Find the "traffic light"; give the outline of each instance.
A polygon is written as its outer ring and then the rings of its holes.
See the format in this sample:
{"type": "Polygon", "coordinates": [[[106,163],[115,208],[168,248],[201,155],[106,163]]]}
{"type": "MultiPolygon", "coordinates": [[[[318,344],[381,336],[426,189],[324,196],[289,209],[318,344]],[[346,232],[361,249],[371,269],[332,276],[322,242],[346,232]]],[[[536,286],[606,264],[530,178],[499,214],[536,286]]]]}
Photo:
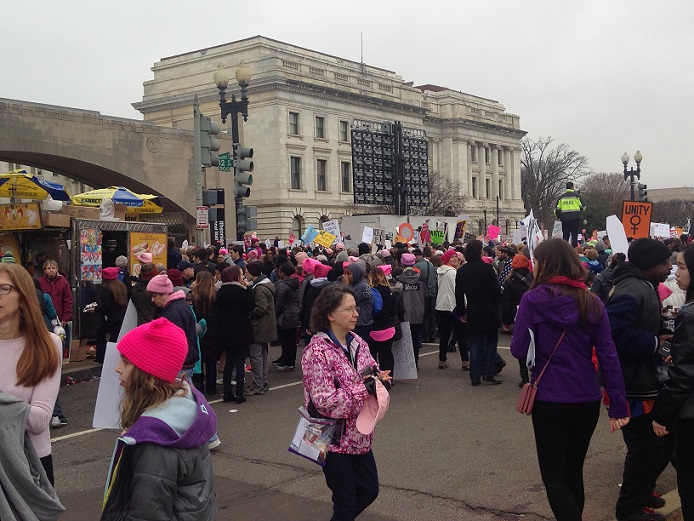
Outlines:
{"type": "Polygon", "coordinates": [[[636,200],[641,201],[647,201],[647,185],[645,184],[638,183],[637,186],[638,190],[638,194],[636,200]]]}
{"type": "Polygon", "coordinates": [[[253,218],[257,216],[257,207],[253,206],[237,205],[237,238],[242,237],[249,230],[257,230],[257,221],[253,218]]]}
{"type": "Polygon", "coordinates": [[[214,153],[220,149],[220,142],[215,136],[219,134],[220,130],[219,125],[208,117],[200,113],[200,142],[201,164],[207,167],[212,166],[219,166],[219,159],[218,155],[214,153]]]}
{"type": "Polygon", "coordinates": [[[234,145],[234,165],[235,197],[239,199],[249,197],[250,195],[250,187],[253,183],[253,176],[249,173],[253,171],[254,163],[250,160],[254,153],[253,148],[238,145],[234,145]]]}

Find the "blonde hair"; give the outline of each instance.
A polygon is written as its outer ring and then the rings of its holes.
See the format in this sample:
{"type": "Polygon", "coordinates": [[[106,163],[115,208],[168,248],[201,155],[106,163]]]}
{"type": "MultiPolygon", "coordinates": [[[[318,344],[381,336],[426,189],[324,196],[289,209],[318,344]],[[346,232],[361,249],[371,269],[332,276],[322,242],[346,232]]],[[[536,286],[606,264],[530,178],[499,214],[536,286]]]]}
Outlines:
{"type": "Polygon", "coordinates": [[[161,404],[182,390],[184,395],[188,393],[181,380],[175,380],[172,384],[143,371],[123,357],[132,367],[129,378],[125,385],[125,393],[121,403],[121,426],[125,429],[129,429],[146,410],[161,404]]]}
{"type": "Polygon", "coordinates": [[[25,346],[16,366],[17,385],[28,387],[33,387],[45,379],[53,376],[60,366],[60,358],[53,339],[47,328],[39,304],[35,286],[31,277],[24,267],[18,264],[0,263],[0,273],[6,273],[19,296],[20,330],[24,336],[25,346]]]}

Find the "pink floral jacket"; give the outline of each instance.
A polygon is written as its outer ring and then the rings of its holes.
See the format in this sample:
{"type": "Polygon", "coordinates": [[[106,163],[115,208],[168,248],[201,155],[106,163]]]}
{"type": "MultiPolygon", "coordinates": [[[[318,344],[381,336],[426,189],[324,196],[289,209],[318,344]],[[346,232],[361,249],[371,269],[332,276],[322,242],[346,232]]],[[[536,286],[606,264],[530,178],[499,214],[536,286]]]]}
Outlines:
{"type": "Polygon", "coordinates": [[[303,381],[305,406],[308,411],[311,400],[319,413],[327,417],[336,419],[345,418],[344,429],[339,445],[331,445],[329,451],[337,453],[359,455],[370,451],[373,435],[362,435],[356,428],[357,417],[362,409],[368,392],[359,373],[365,368],[377,365],[369,351],[368,344],[354,333],[352,341],[358,343],[356,370],[340,345],[336,343],[325,333],[316,333],[304,351],[302,358],[303,381]]]}

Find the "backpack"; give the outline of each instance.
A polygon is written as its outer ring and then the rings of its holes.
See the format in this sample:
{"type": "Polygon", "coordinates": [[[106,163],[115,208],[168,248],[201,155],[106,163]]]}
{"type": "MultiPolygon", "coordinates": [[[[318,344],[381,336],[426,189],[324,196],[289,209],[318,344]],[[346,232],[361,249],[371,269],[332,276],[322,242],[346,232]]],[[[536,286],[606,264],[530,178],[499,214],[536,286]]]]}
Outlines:
{"type": "Polygon", "coordinates": [[[383,299],[379,291],[375,287],[371,287],[372,298],[373,302],[373,306],[372,315],[374,316],[378,314],[382,310],[383,306],[383,299]]]}

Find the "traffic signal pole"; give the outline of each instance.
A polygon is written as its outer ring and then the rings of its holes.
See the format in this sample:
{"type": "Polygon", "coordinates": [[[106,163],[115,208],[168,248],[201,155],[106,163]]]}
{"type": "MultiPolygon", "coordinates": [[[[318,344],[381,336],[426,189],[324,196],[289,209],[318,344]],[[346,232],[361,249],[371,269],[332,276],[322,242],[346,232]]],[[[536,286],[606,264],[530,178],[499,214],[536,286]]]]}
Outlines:
{"type": "MultiPolygon", "coordinates": [[[[203,206],[204,175],[202,166],[201,149],[200,124],[200,114],[198,96],[195,95],[193,107],[194,109],[194,153],[195,175],[196,199],[196,207],[203,206]]],[[[199,248],[204,245],[205,230],[196,229],[196,246],[199,248]]]]}

